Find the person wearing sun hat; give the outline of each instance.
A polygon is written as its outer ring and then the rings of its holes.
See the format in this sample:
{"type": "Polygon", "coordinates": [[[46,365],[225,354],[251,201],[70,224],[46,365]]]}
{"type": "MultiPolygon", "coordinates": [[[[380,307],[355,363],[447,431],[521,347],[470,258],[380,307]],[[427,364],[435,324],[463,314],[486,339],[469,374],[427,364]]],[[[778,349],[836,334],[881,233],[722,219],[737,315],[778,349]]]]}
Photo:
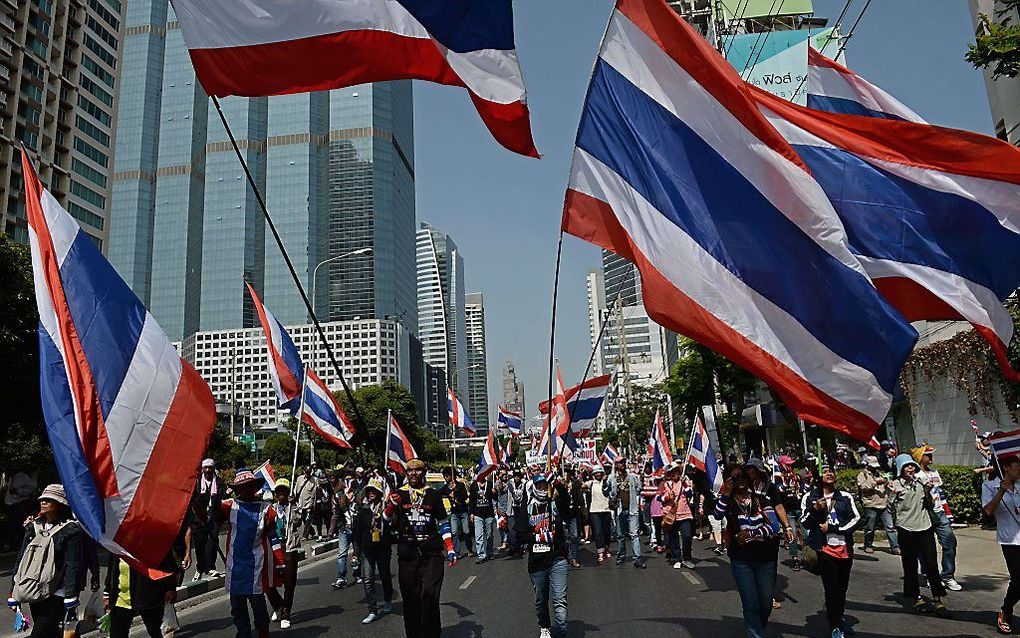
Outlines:
{"type": "Polygon", "coordinates": [[[378,477],[369,480],[364,489],[364,499],[358,509],[353,522],[353,532],[355,552],[355,558],[361,557],[364,570],[363,583],[369,614],[363,619],[362,624],[370,624],[382,615],[392,612],[393,586],[390,567],[393,541],[390,527],[383,521],[383,513],[385,488],[383,483],[378,477]],[[377,604],[375,581],[377,571],[382,582],[384,603],[381,614],[377,604]]]}
{"type": "Polygon", "coordinates": [[[282,545],[284,561],[283,585],[284,591],[282,596],[276,586],[267,589],[266,595],[274,611],[271,620],[280,622],[281,629],[288,629],[291,625],[291,613],[293,609],[294,595],[296,589],[300,547],[302,543],[301,534],[301,520],[290,497],[291,489],[290,479],[280,478],[276,482],[273,494],[275,499],[272,506],[276,516],[276,533],[282,545]]]}
{"type": "Polygon", "coordinates": [[[82,529],[73,518],[63,486],[59,484],[50,484],[45,487],[39,498],[39,515],[27,525],[16,563],[8,605],[13,609],[25,603],[29,605],[33,626],[32,636],[47,638],[60,636],[64,622],[75,619],[78,605],[78,582],[81,565],[82,529]],[[53,555],[53,576],[48,582],[39,582],[38,575],[49,571],[46,566],[33,561],[31,557],[53,555]],[[52,548],[52,552],[46,550],[47,545],[52,548]]]}
{"type": "MultiPolygon", "coordinates": [[[[915,476],[929,488],[934,502],[934,516],[933,520],[936,538],[941,548],[942,568],[939,576],[949,591],[959,591],[963,588],[955,579],[955,569],[957,546],[957,540],[952,525],[953,517],[939,472],[932,464],[935,448],[925,443],[911,450],[911,456],[918,464],[920,469],[915,476]]],[[[929,577],[926,573],[922,571],[922,577],[929,577]]]]}

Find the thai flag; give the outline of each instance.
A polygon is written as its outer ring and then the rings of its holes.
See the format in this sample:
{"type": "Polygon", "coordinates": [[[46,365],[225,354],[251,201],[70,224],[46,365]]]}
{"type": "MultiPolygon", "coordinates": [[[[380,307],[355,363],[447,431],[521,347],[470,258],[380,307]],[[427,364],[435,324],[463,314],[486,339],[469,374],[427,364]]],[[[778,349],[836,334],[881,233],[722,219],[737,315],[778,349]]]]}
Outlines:
{"type": "Polygon", "coordinates": [[[615,463],[618,458],[619,458],[619,454],[615,448],[612,444],[607,444],[604,450],[601,455],[604,460],[610,463],[615,463]]]}
{"type": "Polygon", "coordinates": [[[291,0],[173,0],[173,6],[198,77],[208,95],[264,96],[334,89],[365,83],[404,79],[417,79],[466,88],[480,116],[498,142],[516,153],[538,157],[531,135],[525,88],[515,51],[512,0],[308,0],[296,3],[291,0]]]}
{"type": "Polygon", "coordinates": [[[498,468],[500,457],[497,452],[494,429],[490,428],[488,434],[484,447],[482,449],[481,455],[476,470],[477,477],[482,478],[486,477],[498,468]]]}
{"type": "Polygon", "coordinates": [[[888,412],[902,365],[917,339],[917,332],[876,291],[857,258],[850,252],[841,223],[825,194],[795,152],[758,111],[745,84],[717,51],[661,0],[618,0],[597,60],[579,128],[561,228],[633,261],[641,273],[646,309],[654,321],[714,349],[767,383],[803,418],[859,438],[870,438],[888,412]]]}
{"type": "Polygon", "coordinates": [[[352,448],[349,442],[355,433],[355,428],[347,415],[335,397],[326,385],[310,367],[306,371],[306,386],[304,396],[304,404],[301,411],[302,422],[309,426],[317,433],[329,442],[341,448],[352,448]]]}
{"type": "Polygon", "coordinates": [[[395,418],[390,414],[388,421],[390,430],[388,439],[389,443],[389,447],[387,453],[387,466],[394,471],[403,474],[406,470],[406,466],[409,461],[418,457],[410,441],[403,432],[395,418]]]}
{"type": "Polygon", "coordinates": [[[253,473],[256,477],[262,480],[262,492],[272,492],[276,487],[276,480],[274,471],[269,461],[267,461],[254,470],[253,473]]]}
{"type": "Polygon", "coordinates": [[[650,438],[651,440],[651,457],[653,473],[658,474],[663,473],[665,467],[672,463],[673,459],[670,442],[665,431],[659,410],[657,408],[650,438]]]}
{"type": "Polygon", "coordinates": [[[512,438],[506,440],[505,444],[503,444],[500,454],[500,464],[507,466],[511,463],[513,455],[513,448],[514,438],[512,438]]]}
{"type": "Polygon", "coordinates": [[[296,416],[299,408],[304,365],[293,341],[283,326],[263,304],[251,284],[245,282],[255,307],[264,332],[269,353],[269,373],[278,397],[278,407],[289,411],[296,416]]]}
{"type": "Polygon", "coordinates": [[[872,436],[870,440],[866,443],[867,447],[877,452],[881,450],[881,444],[875,436],[872,436]]]}
{"type": "Polygon", "coordinates": [[[893,97],[836,61],[824,56],[813,47],[809,47],[808,62],[807,97],[807,106],[812,109],[853,115],[904,120],[920,123],[925,123],[922,118],[893,97]]]}
{"type": "Polygon", "coordinates": [[[555,436],[553,443],[554,450],[559,440],[566,442],[568,437],[572,432],[568,409],[565,396],[562,374],[558,362],[556,368],[556,394],[552,400],[552,410],[550,416],[550,427],[555,436]]]}
{"type": "Polygon", "coordinates": [[[969,132],[892,119],[870,118],[811,110],[753,90],[763,112],[793,146],[827,194],[846,228],[849,244],[880,291],[908,320],[967,320],[989,342],[1004,373],[1013,381],[1020,381],[1020,374],[1012,369],[1007,358],[1007,348],[1013,333],[1013,320],[1002,303],[1020,284],[1020,149],[998,139],[969,132]]]}
{"type": "Polygon", "coordinates": [[[497,423],[507,429],[513,436],[521,436],[523,420],[521,415],[507,409],[502,406],[498,406],[498,410],[497,423]]]}
{"type": "MultiPolygon", "coordinates": [[[[564,396],[571,419],[571,432],[575,438],[582,438],[588,436],[595,427],[595,423],[600,412],[610,385],[610,374],[589,379],[578,385],[565,390],[564,396]]],[[[544,401],[539,406],[540,411],[543,415],[548,412],[548,402],[544,401]]]]}
{"type": "Polygon", "coordinates": [[[22,148],[22,167],[39,325],[40,401],[54,458],[72,510],[88,534],[108,550],[149,571],[162,562],[179,531],[195,485],[199,465],[215,424],[214,399],[206,383],[190,365],[182,360],[159,325],[75,221],[42,185],[26,151],[22,148]]]}
{"type": "Polygon", "coordinates": [[[723,484],[723,478],[706,429],[700,415],[696,416],[689,452],[688,462],[696,468],[706,473],[708,481],[714,493],[719,493],[723,484]]]}
{"type": "Polygon", "coordinates": [[[448,410],[449,424],[455,428],[463,429],[469,436],[474,436],[476,432],[473,422],[461,403],[454,393],[452,389],[448,387],[448,410]]]}
{"type": "Polygon", "coordinates": [[[993,433],[989,438],[989,442],[993,453],[998,463],[1009,457],[1020,455],[1020,429],[1007,432],[999,432],[993,433]]]}

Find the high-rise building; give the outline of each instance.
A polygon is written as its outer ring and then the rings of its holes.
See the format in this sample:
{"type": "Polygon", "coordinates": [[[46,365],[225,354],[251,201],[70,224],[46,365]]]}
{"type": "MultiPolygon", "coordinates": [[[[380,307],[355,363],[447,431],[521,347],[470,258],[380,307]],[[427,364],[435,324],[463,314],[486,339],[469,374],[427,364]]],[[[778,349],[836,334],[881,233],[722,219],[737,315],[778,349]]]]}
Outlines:
{"type": "Polygon", "coordinates": [[[503,385],[502,401],[504,406],[511,411],[516,412],[526,419],[526,410],[524,384],[517,377],[514,364],[512,360],[506,360],[504,364],[502,379],[503,385]]]}
{"type": "Polygon", "coordinates": [[[468,406],[470,401],[467,372],[467,348],[463,258],[452,238],[436,228],[422,222],[418,231],[416,245],[419,337],[423,346],[423,356],[426,363],[440,368],[445,371],[449,383],[463,405],[468,406]]]}
{"type": "Polygon", "coordinates": [[[487,430],[490,423],[488,400],[486,352],[486,337],[483,293],[470,293],[465,296],[465,305],[468,377],[469,397],[468,411],[480,431],[487,430]]]}
{"type": "Polygon", "coordinates": [[[68,212],[77,219],[88,236],[105,252],[109,233],[109,212],[121,63],[121,35],[126,5],[120,0],[4,0],[0,5],[0,186],[0,220],[4,234],[27,244],[28,233],[19,146],[23,142],[31,152],[42,181],[68,212]]]}
{"type": "MultiPolygon", "coordinates": [[[[984,69],[984,78],[996,137],[1015,145],[1020,143],[1020,77],[1014,78],[1003,77],[996,79],[992,79],[992,68],[984,69]]],[[[1020,11],[1015,7],[1006,13],[1002,13],[1004,9],[1002,0],[967,0],[974,24],[975,29],[982,29],[978,15],[983,14],[994,20],[1002,19],[999,17],[1012,17],[1015,23],[1020,17],[1020,11]]]]}
{"type": "MultiPolygon", "coordinates": [[[[602,324],[608,312],[606,303],[605,282],[602,272],[598,270],[591,270],[588,274],[586,280],[586,287],[590,343],[593,350],[598,349],[598,342],[602,324]]],[[[596,356],[593,361],[592,370],[593,377],[604,374],[602,356],[596,356]]]]}
{"type": "MultiPolygon", "coordinates": [[[[125,54],[135,62],[124,70],[111,215],[110,260],[172,338],[181,339],[195,332],[255,327],[257,320],[243,283],[250,281],[282,323],[307,324],[308,314],[215,110],[197,80],[173,12],[166,0],[133,0],[125,21],[125,54]]],[[[240,149],[264,197],[300,278],[322,320],[367,318],[399,320],[412,334],[417,330],[413,256],[414,206],[411,82],[401,81],[330,91],[261,98],[227,98],[220,101],[240,149]],[[363,248],[374,248],[370,253],[342,258],[320,268],[317,282],[311,281],[318,263],[363,248]]]]}

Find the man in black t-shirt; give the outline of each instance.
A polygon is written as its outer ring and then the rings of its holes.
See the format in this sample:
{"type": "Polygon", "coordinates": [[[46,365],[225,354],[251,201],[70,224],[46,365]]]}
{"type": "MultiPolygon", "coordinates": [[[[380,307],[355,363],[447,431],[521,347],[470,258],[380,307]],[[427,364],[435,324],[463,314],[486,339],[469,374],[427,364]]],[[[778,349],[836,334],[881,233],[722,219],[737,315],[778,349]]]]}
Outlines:
{"type": "Polygon", "coordinates": [[[535,592],[535,607],[542,636],[550,635],[554,638],[565,638],[567,625],[567,598],[568,554],[566,534],[561,513],[568,509],[570,496],[566,485],[560,480],[554,481],[551,495],[547,475],[538,472],[526,487],[524,515],[518,518],[516,528],[519,537],[528,550],[528,570],[535,592]],[[550,598],[553,606],[553,619],[550,623],[549,604],[550,598]]]}
{"type": "Polygon", "coordinates": [[[407,486],[391,491],[383,515],[384,520],[396,526],[397,535],[398,579],[404,606],[403,620],[407,638],[439,638],[441,631],[439,602],[443,578],[443,552],[452,567],[457,561],[457,554],[454,549],[447,512],[441,494],[425,484],[425,465],[420,459],[413,459],[407,463],[407,486]]]}

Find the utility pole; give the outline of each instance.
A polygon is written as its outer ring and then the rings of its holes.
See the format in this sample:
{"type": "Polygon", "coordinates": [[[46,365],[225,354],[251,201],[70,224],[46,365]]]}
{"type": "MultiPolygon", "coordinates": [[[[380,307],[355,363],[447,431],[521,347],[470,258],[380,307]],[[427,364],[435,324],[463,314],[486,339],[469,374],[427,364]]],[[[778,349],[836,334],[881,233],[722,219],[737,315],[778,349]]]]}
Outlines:
{"type": "Polygon", "coordinates": [[[236,348],[232,347],[230,352],[231,360],[231,391],[230,414],[230,434],[232,440],[235,436],[235,428],[236,400],[236,348]]]}

